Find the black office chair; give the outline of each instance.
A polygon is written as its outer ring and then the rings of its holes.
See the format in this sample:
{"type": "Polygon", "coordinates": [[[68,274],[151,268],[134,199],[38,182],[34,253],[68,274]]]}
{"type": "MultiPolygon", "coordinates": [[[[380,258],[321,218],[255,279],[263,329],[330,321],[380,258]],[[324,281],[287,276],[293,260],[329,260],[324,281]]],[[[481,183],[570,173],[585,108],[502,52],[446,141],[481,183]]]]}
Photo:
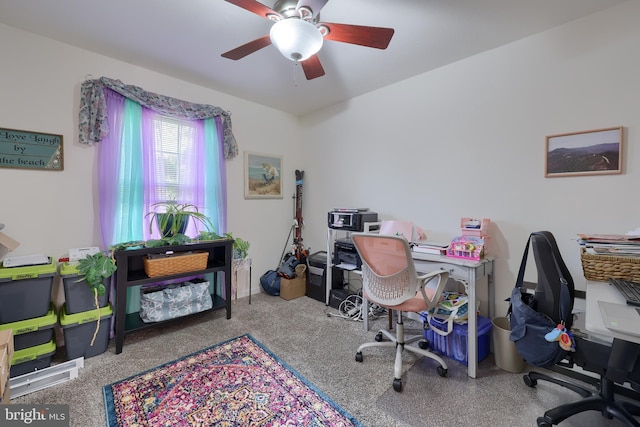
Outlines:
{"type": "MultiPolygon", "coordinates": [[[[629,382],[633,388],[640,389],[636,379],[640,379],[640,345],[616,339],[611,346],[590,340],[575,330],[576,350],[568,354],[567,358],[555,366],[570,368],[575,364],[587,371],[595,373],[600,377],[593,389],[578,384],[574,382],[536,371],[532,371],[523,376],[525,384],[534,388],[539,380],[544,380],[567,388],[581,395],[583,399],[547,410],[543,416],[537,419],[537,426],[544,427],[555,425],[575,414],[588,411],[599,411],[606,419],[618,418],[624,425],[639,427],[640,423],[633,417],[640,415],[640,405],[617,399],[615,383],[629,382]]],[[[560,280],[559,274],[563,275],[569,288],[572,308],[575,293],[574,282],[558,250],[555,239],[549,231],[531,233],[531,242],[538,274],[538,282],[535,290],[536,310],[559,322],[560,280]]],[[[565,327],[570,331],[573,318],[565,322],[565,327]]]]}

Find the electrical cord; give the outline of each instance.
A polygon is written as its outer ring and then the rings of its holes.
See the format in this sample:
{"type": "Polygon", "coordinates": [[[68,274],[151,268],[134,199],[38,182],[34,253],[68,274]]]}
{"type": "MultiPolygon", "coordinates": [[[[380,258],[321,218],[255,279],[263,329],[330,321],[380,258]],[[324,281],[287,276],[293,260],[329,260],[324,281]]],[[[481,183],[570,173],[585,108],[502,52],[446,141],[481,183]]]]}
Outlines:
{"type": "MultiPolygon", "coordinates": [[[[326,313],[328,317],[337,317],[354,321],[363,321],[362,312],[362,304],[363,300],[361,295],[352,294],[340,303],[337,314],[328,312],[326,313]]],[[[375,318],[379,317],[387,312],[386,308],[381,307],[376,304],[370,303],[369,306],[369,318],[375,318]]]]}

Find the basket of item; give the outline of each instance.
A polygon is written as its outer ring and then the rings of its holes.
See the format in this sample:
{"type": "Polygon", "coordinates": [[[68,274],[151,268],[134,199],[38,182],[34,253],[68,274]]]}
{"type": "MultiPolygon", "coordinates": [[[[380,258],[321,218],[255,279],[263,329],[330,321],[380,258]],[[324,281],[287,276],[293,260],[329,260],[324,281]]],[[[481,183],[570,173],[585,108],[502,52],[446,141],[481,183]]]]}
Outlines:
{"type": "Polygon", "coordinates": [[[151,254],[143,258],[144,267],[146,274],[150,277],[154,277],[165,276],[206,269],[209,253],[206,251],[195,251],[191,252],[155,254],[151,254]]]}
{"type": "Polygon", "coordinates": [[[600,281],[608,281],[608,279],[613,278],[640,282],[640,257],[593,254],[588,253],[584,248],[581,248],[581,261],[584,275],[587,280],[600,281]]]}

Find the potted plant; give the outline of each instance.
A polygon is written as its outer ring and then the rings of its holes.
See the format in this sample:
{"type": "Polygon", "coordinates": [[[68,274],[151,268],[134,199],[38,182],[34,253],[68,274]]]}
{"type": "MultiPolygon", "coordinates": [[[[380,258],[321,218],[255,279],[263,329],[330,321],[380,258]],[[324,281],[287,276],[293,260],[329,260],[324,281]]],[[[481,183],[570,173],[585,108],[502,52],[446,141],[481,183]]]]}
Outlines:
{"type": "Polygon", "coordinates": [[[151,218],[149,226],[149,233],[153,232],[154,221],[163,237],[171,237],[184,233],[191,217],[196,223],[200,223],[205,226],[208,231],[214,228],[209,218],[198,210],[197,206],[187,203],[179,203],[173,199],[165,202],[160,202],[153,204],[154,211],[148,213],[146,216],[151,218]]]}
{"type": "Polygon", "coordinates": [[[238,259],[245,259],[248,255],[248,251],[250,247],[250,242],[247,241],[240,238],[235,238],[233,245],[233,258],[238,259]]]}

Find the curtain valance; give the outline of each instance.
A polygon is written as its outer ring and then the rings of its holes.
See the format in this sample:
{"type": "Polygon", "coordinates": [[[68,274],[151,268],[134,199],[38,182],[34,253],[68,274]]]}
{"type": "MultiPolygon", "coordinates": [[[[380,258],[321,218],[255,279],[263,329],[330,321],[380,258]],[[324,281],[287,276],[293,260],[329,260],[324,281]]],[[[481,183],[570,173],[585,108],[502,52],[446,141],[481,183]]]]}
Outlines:
{"type": "Polygon", "coordinates": [[[108,133],[107,111],[104,93],[104,88],[110,89],[135,102],[156,112],[178,118],[194,120],[212,118],[218,116],[222,117],[224,140],[224,153],[225,159],[231,159],[237,156],[238,148],[233,134],[230,113],[220,108],[209,105],[192,103],[146,91],[139,87],[131,85],[125,85],[121,81],[102,77],[98,79],[89,79],[84,81],[81,86],[81,97],[79,117],[79,142],[85,144],[89,144],[101,141],[108,133]]]}

